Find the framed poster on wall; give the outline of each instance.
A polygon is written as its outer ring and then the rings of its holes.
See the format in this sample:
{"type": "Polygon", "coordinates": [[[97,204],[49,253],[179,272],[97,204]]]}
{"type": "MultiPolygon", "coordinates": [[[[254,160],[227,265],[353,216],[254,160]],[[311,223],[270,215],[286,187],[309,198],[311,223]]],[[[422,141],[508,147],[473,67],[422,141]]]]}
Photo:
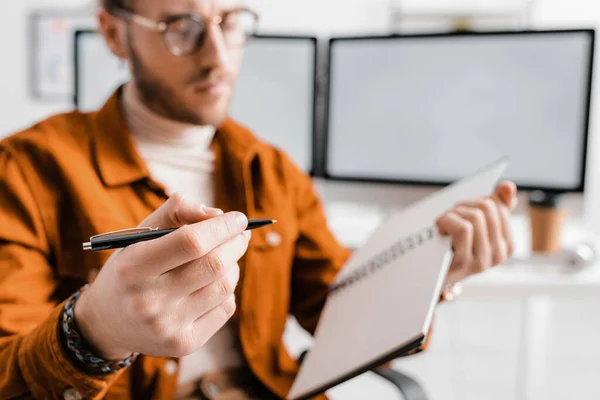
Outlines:
{"type": "Polygon", "coordinates": [[[30,91],[33,97],[40,100],[56,101],[71,100],[74,94],[73,82],[74,66],[73,54],[74,42],[74,34],[77,29],[90,28],[96,28],[95,18],[91,9],[66,9],[52,9],[34,10],[29,17],[29,29],[30,39],[29,43],[30,91]]]}

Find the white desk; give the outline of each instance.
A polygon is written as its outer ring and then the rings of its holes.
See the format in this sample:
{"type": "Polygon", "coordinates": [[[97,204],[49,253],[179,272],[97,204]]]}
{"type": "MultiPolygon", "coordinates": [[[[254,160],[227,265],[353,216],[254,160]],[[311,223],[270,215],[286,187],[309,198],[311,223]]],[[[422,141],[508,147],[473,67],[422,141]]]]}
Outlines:
{"type": "Polygon", "coordinates": [[[596,264],[581,271],[569,272],[558,266],[524,265],[504,266],[469,279],[464,284],[464,290],[462,295],[466,298],[481,297],[490,298],[544,296],[564,296],[572,298],[600,299],[600,266],[596,264]]]}

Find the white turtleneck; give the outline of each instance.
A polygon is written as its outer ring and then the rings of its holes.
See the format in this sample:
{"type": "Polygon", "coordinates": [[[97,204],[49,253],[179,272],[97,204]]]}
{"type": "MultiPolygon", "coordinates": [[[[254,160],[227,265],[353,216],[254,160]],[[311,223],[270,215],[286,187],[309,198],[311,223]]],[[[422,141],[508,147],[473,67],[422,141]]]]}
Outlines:
{"type": "MultiPolygon", "coordinates": [[[[213,174],[215,157],[209,148],[215,133],[214,127],[185,124],[164,118],[150,111],[142,102],[133,84],[129,83],[124,86],[122,102],[125,118],[138,151],[146,163],[153,179],[162,184],[170,195],[177,192],[191,197],[201,204],[214,206],[214,189],[213,174]]],[[[192,355],[180,359],[178,381],[181,388],[186,388],[207,372],[240,366],[243,362],[231,324],[227,324],[205,344],[205,345],[192,355]]]]}
{"type": "Polygon", "coordinates": [[[215,133],[215,128],[208,126],[199,126],[182,123],[164,118],[149,110],[142,102],[133,84],[129,83],[124,86],[123,97],[124,113],[135,143],[140,154],[145,161],[153,178],[164,185],[170,195],[177,192],[191,196],[198,202],[210,206],[214,204],[213,172],[214,168],[214,155],[209,148],[215,133]]]}

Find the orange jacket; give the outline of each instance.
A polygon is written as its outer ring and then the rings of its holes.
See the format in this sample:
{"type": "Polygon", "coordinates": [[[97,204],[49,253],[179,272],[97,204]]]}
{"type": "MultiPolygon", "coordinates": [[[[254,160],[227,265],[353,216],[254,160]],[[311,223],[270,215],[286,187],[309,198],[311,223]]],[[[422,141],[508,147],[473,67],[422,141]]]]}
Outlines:
{"type": "MultiPolygon", "coordinates": [[[[91,376],[78,371],[63,352],[57,335],[58,319],[64,300],[96,275],[109,256],[106,252],[83,252],[81,244],[94,234],[134,227],[167,199],[164,188],[153,180],[131,141],[120,108],[118,91],[100,111],[87,114],[75,112],[53,117],[0,142],[0,398],[63,398],[65,390],[77,390],[85,399],[174,398],[177,377],[173,373],[172,360],[140,356],[132,366],[112,376],[91,376]]],[[[213,145],[216,156],[216,205],[226,211],[239,210],[254,218],[277,218],[278,224],[254,232],[248,252],[240,263],[242,273],[237,291],[238,309],[236,316],[243,352],[250,367],[260,380],[279,396],[285,397],[297,372],[296,362],[286,352],[282,339],[287,316],[292,313],[310,333],[314,330],[330,283],[349,255],[328,230],[322,207],[309,178],[295,167],[285,154],[259,141],[248,130],[228,120],[217,132],[213,145]]]]}

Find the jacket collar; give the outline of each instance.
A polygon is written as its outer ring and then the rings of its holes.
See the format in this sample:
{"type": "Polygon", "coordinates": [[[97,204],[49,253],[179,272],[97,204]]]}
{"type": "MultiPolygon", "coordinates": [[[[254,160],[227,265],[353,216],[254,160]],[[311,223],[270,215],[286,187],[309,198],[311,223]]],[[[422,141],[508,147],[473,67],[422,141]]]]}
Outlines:
{"type": "MultiPolygon", "coordinates": [[[[125,120],[120,102],[122,87],[119,87],[100,110],[91,114],[92,126],[92,153],[100,176],[105,185],[109,187],[123,186],[150,177],[150,173],[146,164],[139,154],[131,138],[131,132],[125,120]]],[[[232,119],[228,119],[217,129],[213,145],[219,146],[229,161],[238,164],[247,164],[257,152],[260,146],[260,141],[247,129],[237,124],[232,119]]]]}

